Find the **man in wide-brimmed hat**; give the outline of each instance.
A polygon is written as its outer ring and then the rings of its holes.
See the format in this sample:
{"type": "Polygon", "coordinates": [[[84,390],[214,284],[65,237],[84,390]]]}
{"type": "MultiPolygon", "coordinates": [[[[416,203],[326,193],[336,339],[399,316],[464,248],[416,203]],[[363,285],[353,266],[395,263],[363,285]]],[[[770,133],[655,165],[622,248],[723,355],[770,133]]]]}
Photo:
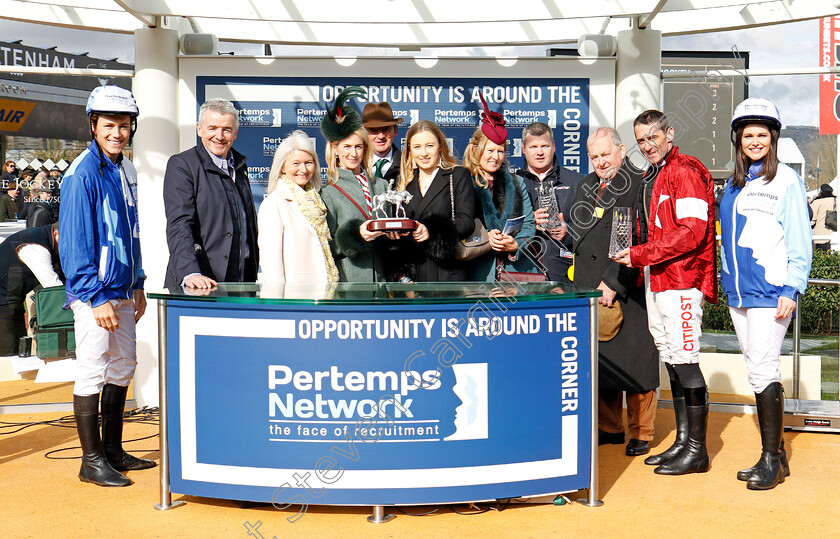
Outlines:
{"type": "Polygon", "coordinates": [[[362,122],[369,135],[369,139],[375,158],[372,173],[376,176],[389,180],[399,178],[401,151],[394,143],[398,128],[398,124],[402,122],[403,118],[394,116],[391,106],[386,102],[379,103],[369,103],[364,106],[362,117],[362,122]]]}
{"type": "Polygon", "coordinates": [[[0,199],[0,222],[11,222],[16,221],[19,208],[17,203],[18,189],[17,180],[3,180],[0,184],[4,191],[0,199]]]}

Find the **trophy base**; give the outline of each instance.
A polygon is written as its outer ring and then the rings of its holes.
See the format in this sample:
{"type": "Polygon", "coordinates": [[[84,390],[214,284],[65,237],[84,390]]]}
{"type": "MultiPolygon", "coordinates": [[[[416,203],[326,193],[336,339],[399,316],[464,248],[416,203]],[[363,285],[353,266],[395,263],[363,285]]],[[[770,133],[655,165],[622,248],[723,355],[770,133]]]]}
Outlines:
{"type": "Polygon", "coordinates": [[[415,230],[418,226],[418,222],[411,219],[397,218],[384,218],[372,220],[368,225],[368,230],[372,232],[379,231],[387,232],[394,231],[398,232],[411,231],[415,230]]]}

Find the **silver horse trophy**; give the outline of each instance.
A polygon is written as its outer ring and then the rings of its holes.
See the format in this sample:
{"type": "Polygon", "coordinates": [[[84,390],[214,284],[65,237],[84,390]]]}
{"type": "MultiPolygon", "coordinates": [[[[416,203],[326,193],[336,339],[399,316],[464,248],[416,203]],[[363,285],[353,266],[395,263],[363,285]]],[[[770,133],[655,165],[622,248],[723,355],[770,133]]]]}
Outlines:
{"type": "Polygon", "coordinates": [[[398,191],[394,189],[394,180],[390,180],[387,188],[385,192],[375,195],[372,200],[372,219],[368,226],[368,230],[373,231],[392,231],[401,232],[414,230],[419,226],[417,222],[407,217],[404,205],[408,203],[413,197],[408,191],[398,191]],[[391,204],[394,209],[394,217],[389,217],[386,204],[391,204]]]}

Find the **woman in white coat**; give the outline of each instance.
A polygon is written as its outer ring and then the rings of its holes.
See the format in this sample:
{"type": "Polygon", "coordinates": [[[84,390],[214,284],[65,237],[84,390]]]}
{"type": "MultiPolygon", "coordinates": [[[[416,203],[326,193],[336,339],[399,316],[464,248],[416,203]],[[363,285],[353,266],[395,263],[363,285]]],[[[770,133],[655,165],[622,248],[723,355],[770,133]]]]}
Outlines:
{"type": "Polygon", "coordinates": [[[304,132],[297,130],[279,144],[274,157],[266,191],[268,195],[260,205],[258,217],[260,234],[259,245],[263,284],[268,286],[283,283],[316,283],[337,282],[338,272],[329,248],[330,236],[326,220],[326,209],[319,193],[321,183],[319,162],[312,142],[304,132]]]}

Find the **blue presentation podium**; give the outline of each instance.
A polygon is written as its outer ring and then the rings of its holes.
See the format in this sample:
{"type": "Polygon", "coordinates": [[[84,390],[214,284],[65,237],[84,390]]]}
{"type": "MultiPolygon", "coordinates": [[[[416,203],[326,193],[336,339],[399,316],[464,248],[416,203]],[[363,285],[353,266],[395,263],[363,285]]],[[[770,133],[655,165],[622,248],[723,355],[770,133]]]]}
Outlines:
{"type": "Polygon", "coordinates": [[[596,461],[597,292],[556,283],[389,283],[289,284],[272,286],[223,284],[207,295],[190,295],[180,291],[148,294],[159,302],[161,427],[161,509],[172,507],[171,492],[213,498],[273,503],[278,508],[315,505],[363,505],[378,508],[395,505],[438,504],[506,499],[588,490],[584,503],[599,506],[596,461]]]}

